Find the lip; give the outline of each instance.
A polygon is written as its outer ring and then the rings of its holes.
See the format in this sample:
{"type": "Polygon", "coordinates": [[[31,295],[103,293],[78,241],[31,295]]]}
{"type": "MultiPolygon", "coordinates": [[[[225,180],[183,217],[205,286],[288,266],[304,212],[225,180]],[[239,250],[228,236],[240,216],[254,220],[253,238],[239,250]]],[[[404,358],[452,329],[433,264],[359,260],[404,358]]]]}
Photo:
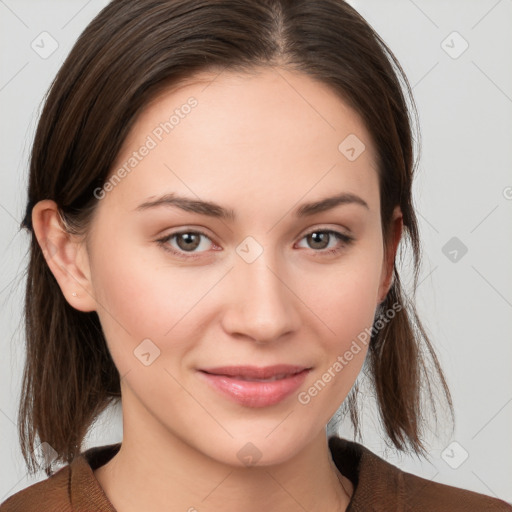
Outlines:
{"type": "Polygon", "coordinates": [[[299,388],[304,381],[311,368],[302,366],[281,364],[267,367],[243,366],[230,366],[201,369],[197,372],[211,386],[217,391],[243,406],[256,408],[269,406],[279,403],[299,388]]]}

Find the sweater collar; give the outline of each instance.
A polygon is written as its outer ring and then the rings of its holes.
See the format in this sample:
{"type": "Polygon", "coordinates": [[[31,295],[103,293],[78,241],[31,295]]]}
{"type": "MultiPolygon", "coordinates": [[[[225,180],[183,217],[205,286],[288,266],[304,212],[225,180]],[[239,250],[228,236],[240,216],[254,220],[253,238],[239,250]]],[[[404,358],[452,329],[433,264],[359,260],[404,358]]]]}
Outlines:
{"type": "MultiPolygon", "coordinates": [[[[361,444],[338,437],[333,436],[329,438],[328,443],[332,458],[339,471],[353,483],[354,491],[346,512],[361,512],[371,510],[381,510],[382,499],[385,495],[387,510],[401,511],[403,507],[403,493],[400,472],[397,468],[376,455],[361,444]]],[[[93,471],[106,463],[115,456],[121,447],[121,443],[117,443],[88,449],[71,463],[70,490],[72,505],[78,510],[85,510],[92,509],[99,512],[116,512],[94,475],[93,471]]]]}
{"type": "Polygon", "coordinates": [[[91,448],[85,451],[71,463],[70,488],[70,497],[73,508],[79,511],[92,510],[99,512],[116,512],[116,510],[110,502],[107,497],[95,476],[93,471],[106,463],[117,454],[121,446],[121,443],[107,445],[91,448]]]}
{"type": "Polygon", "coordinates": [[[403,510],[403,487],[400,470],[375,454],[361,444],[334,436],[328,441],[333,460],[340,472],[354,484],[354,491],[346,512],[366,512],[370,510],[391,510],[399,512],[403,510]],[[385,498],[385,504],[383,509],[383,498],[385,498]]]}

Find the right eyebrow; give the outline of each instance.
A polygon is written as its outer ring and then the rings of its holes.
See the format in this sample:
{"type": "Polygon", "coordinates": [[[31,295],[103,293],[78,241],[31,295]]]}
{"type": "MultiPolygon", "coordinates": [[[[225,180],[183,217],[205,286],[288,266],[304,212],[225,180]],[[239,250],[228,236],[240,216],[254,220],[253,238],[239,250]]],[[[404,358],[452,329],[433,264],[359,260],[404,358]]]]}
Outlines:
{"type": "Polygon", "coordinates": [[[171,193],[155,198],[149,198],[135,209],[137,211],[142,211],[153,208],[164,206],[175,206],[183,210],[203,215],[232,221],[236,220],[236,214],[232,209],[228,209],[212,202],[194,199],[181,196],[171,193]]]}

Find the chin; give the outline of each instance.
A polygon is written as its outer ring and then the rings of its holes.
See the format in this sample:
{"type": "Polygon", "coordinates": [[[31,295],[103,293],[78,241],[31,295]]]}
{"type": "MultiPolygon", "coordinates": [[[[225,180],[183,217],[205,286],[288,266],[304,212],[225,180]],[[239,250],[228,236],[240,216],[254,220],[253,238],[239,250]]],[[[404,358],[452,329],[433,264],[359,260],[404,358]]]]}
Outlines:
{"type": "MultiPolygon", "coordinates": [[[[304,427],[295,429],[286,426],[281,432],[277,431],[283,426],[278,426],[279,422],[273,422],[274,431],[267,428],[259,430],[259,434],[233,433],[233,439],[224,439],[222,443],[217,439],[211,441],[204,439],[208,444],[203,446],[196,445],[196,448],[204,454],[221,463],[239,468],[248,467],[262,467],[282,464],[294,458],[312,442],[323,430],[315,433],[305,431],[304,427]]],[[[253,431],[253,426],[248,430],[253,431]]]]}

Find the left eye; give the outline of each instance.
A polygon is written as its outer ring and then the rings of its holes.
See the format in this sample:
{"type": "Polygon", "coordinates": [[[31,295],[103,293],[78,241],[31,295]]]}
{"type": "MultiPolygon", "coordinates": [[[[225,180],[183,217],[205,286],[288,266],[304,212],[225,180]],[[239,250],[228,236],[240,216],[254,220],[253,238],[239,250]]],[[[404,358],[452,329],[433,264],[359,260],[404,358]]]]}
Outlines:
{"type": "Polygon", "coordinates": [[[312,244],[314,249],[319,249],[315,252],[322,254],[326,253],[331,254],[336,253],[343,249],[343,247],[349,244],[353,241],[353,238],[339,232],[332,230],[314,230],[302,237],[310,244],[312,244]],[[329,243],[334,238],[339,242],[333,246],[329,247],[329,243]],[[327,240],[327,245],[324,244],[327,240]]]}

